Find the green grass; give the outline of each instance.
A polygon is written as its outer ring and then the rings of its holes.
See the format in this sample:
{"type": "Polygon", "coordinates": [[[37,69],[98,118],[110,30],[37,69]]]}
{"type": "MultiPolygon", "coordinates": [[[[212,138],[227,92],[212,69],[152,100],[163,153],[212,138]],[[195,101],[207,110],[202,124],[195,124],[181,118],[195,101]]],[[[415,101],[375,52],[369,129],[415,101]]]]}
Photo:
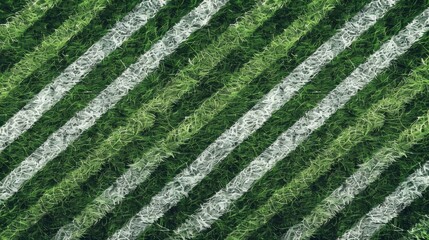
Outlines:
{"type": "MultiPolygon", "coordinates": [[[[0,232],[17,239],[49,239],[63,226],[77,216],[91,217],[82,221],[88,230],[82,239],[103,239],[123,225],[179,172],[190,164],[200,153],[276,84],[324,42],[348,19],[370,0],[343,1],[318,20],[305,19],[297,25],[307,29],[287,41],[277,40],[280,45],[274,47],[273,43],[294,20],[308,12],[304,6],[311,1],[291,1],[270,18],[271,11],[257,14],[258,24],[226,29],[234,22],[240,22],[245,14],[255,7],[255,1],[232,0],[206,27],[192,35],[174,54],[161,63],[160,68],[132,91],[66,150],[50,163],[0,208],[0,232]],[[93,213],[90,203],[134,162],[142,157],[156,162],[153,174],[112,211],[93,225],[100,217],[93,213]],[[153,153],[160,153],[162,157],[154,159],[153,153]],[[232,85],[235,80],[241,85],[232,85]]],[[[421,65],[428,56],[428,35],[363,90],[297,149],[275,167],[233,206],[231,210],[197,239],[235,238],[276,239],[313,210],[315,206],[350,175],[364,159],[368,158],[387,142],[396,139],[399,133],[411,125],[427,108],[427,79],[429,75],[421,65]],[[287,196],[275,194],[282,202],[276,202],[272,195],[292,183],[287,196]],[[323,162],[324,170],[315,162],[323,162]],[[413,78],[421,83],[411,84],[413,78]],[[299,175],[306,181],[297,181],[299,175]]],[[[324,69],[255,133],[239,146],[175,207],[142,234],[139,239],[164,239],[208,198],[227,183],[305,112],[310,109],[383,43],[400,30],[429,4],[426,0],[404,0],[324,69]]],[[[0,124],[4,123],[31,98],[103,35],[140,1],[112,0],[96,13],[85,16],[86,24],[66,37],[64,41],[50,40],[55,47],[38,50],[68,18],[77,15],[76,4],[88,0],[60,1],[37,18],[28,19],[32,23],[24,30],[13,30],[20,35],[6,49],[0,50],[0,71],[5,71],[0,78],[14,80],[0,91],[0,124]],[[41,60],[37,67],[29,58],[38,51],[41,60]],[[24,61],[16,77],[11,71],[24,61]]],[[[189,11],[199,4],[202,0],[175,0],[164,8],[140,30],[101,63],[30,129],[0,154],[0,177],[4,177],[71,117],[85,106],[189,11]]],[[[315,233],[316,239],[333,239],[349,228],[372,207],[379,203],[426,159],[425,148],[426,138],[411,149],[407,157],[396,161],[380,178],[361,194],[342,212],[315,233]]],[[[399,239],[403,237],[427,235],[425,224],[429,196],[427,192],[376,235],[374,239],[399,239]],[[422,218],[422,223],[411,230],[422,218]]],[[[0,24],[24,9],[26,1],[2,1],[0,5],[0,24]]]]}
{"type": "Polygon", "coordinates": [[[9,93],[13,88],[17,87],[22,80],[30,75],[35,70],[42,66],[49,59],[57,55],[60,49],[75,35],[83,29],[99,12],[105,8],[108,3],[108,0],[84,0],[77,6],[76,13],[67,20],[51,35],[44,39],[42,43],[32,52],[25,55],[26,56],[8,70],[0,75],[0,101],[2,101],[9,93]]]}
{"type": "MultiPolygon", "coordinates": [[[[199,109],[182,123],[179,127],[170,132],[165,139],[155,144],[155,146],[146,152],[143,158],[148,160],[155,165],[164,158],[170,155],[170,152],[175,150],[189,138],[193,135],[212,118],[228,104],[229,100],[233,99],[240,90],[250,81],[252,76],[257,75],[258,68],[260,72],[270,65],[270,61],[274,61],[277,59],[274,57],[262,64],[260,59],[265,59],[273,55],[273,50],[277,53],[273,56],[281,56],[286,53],[292,44],[299,38],[302,33],[286,30],[283,34],[276,38],[272,44],[263,53],[256,56],[250,63],[246,64],[240,72],[230,77],[231,82],[227,82],[225,86],[212,97],[205,101],[199,109]],[[277,51],[280,43],[284,51],[277,51]],[[159,156],[159,160],[155,160],[150,156],[159,156]]],[[[36,205],[34,208],[30,209],[30,216],[38,216],[31,210],[35,209],[39,212],[43,212],[47,208],[46,204],[55,203],[56,197],[46,193],[42,198],[41,204],[36,205]]],[[[309,31],[306,29],[311,29],[312,25],[303,26],[303,21],[300,21],[292,25],[297,28],[303,28],[302,32],[309,31]]],[[[98,212],[97,214],[89,208],[85,216],[89,223],[90,219],[98,217],[98,212]]],[[[76,171],[80,176],[88,167],[88,165],[83,165],[83,168],[76,171]]],[[[63,191],[71,186],[60,186],[63,191]]],[[[17,223],[22,224],[22,220],[17,219],[17,223]]],[[[63,192],[59,191],[58,196],[62,196],[63,192]]],[[[320,7],[316,5],[311,7],[315,9],[320,7]]],[[[159,100],[155,98],[155,107],[159,100]]],[[[329,8],[324,9],[323,11],[328,11],[329,8]]],[[[175,87],[171,89],[177,89],[177,85],[175,87]]],[[[76,179],[74,175],[71,179],[76,179]]],[[[319,3],[324,5],[327,3],[319,3]]],[[[134,123],[136,120],[132,120],[134,123]]],[[[135,131],[131,131],[133,134],[135,131]]]]}
{"type": "MultiPolygon", "coordinates": [[[[29,215],[36,219],[41,217],[46,211],[62,201],[91,176],[100,170],[100,168],[122,148],[134,140],[139,133],[153,126],[155,117],[154,113],[165,113],[167,109],[183,95],[190,90],[198,83],[198,79],[202,77],[206,74],[214,67],[232,50],[240,45],[241,41],[252,34],[254,30],[282,5],[278,1],[264,3],[253,11],[240,22],[227,29],[219,38],[217,41],[210,45],[196,56],[187,67],[181,70],[173,80],[147,103],[146,103],[130,116],[125,125],[114,130],[86,159],[82,161],[81,166],[74,170],[62,180],[62,182],[46,192],[38,202],[39,208],[31,208],[29,215]],[[268,10],[272,11],[264,15],[268,10]]],[[[85,225],[90,226],[92,220],[87,217],[85,225]]],[[[18,231],[14,228],[14,232],[18,231]]]]}
{"type": "MultiPolygon", "coordinates": [[[[406,179],[406,177],[419,167],[419,165],[424,163],[428,159],[414,158],[416,159],[410,158],[409,153],[411,153],[414,145],[419,144],[427,134],[427,118],[421,117],[411,126],[403,131],[398,137],[398,138],[386,143],[385,147],[380,151],[389,151],[393,158],[391,164],[379,178],[368,188],[356,197],[353,202],[344,209],[341,213],[331,220],[342,224],[339,224],[335,227],[328,223],[328,227],[320,229],[317,233],[315,238],[323,236],[324,239],[328,239],[334,235],[341,235],[348,229],[368,211],[371,209],[367,205],[374,206],[382,202],[387,195],[394,191],[398,184],[406,179]],[[394,162],[396,159],[398,162],[394,162]],[[406,157],[401,157],[401,155],[406,157]]],[[[378,236],[383,239],[383,234],[378,236]]],[[[420,112],[424,112],[423,108],[420,112]]]]}
{"type": "MultiPolygon", "coordinates": [[[[255,157],[279,135],[283,131],[304,112],[309,109],[328,92],[352,70],[358,64],[365,60],[361,57],[355,57],[353,62],[348,63],[347,65],[341,64],[340,70],[336,64],[321,73],[322,77],[316,79],[294,99],[275,115],[272,118],[255,136],[243,144],[225,160],[211,176],[209,175],[205,181],[192,192],[187,201],[186,199],[176,208],[169,213],[170,217],[162,221],[163,226],[157,229],[158,234],[166,225],[169,229],[174,228],[174,224],[180,223],[189,214],[206,198],[226,183],[251,160],[255,157]],[[325,79],[329,79],[330,85],[326,84],[325,79]],[[333,82],[333,72],[337,73],[333,82]],[[348,68],[343,70],[343,66],[348,68]]],[[[218,123],[222,119],[234,117],[236,112],[242,111],[254,101],[255,92],[263,92],[264,87],[269,89],[270,85],[266,86],[271,78],[278,79],[286,75],[289,69],[281,70],[285,72],[277,74],[278,69],[272,69],[276,74],[266,76],[249,86],[248,93],[249,97],[235,102],[235,106],[228,114],[224,114],[222,118],[213,122],[218,123]]],[[[195,154],[190,157],[184,156],[194,152],[192,149],[198,148],[197,153],[201,151],[204,147],[199,147],[202,141],[211,142],[213,139],[204,140],[207,135],[216,134],[216,128],[222,128],[218,125],[212,127],[198,139],[191,142],[195,143],[173,160],[180,163],[174,165],[172,164],[168,166],[168,172],[185,165],[187,161],[181,160],[184,158],[190,161],[195,158],[195,154]]],[[[359,43],[354,44],[352,48],[354,51],[346,52],[334,62],[339,63],[346,61],[350,61],[351,56],[359,56],[363,53],[357,53],[363,50],[367,54],[373,50],[360,46],[365,46],[366,42],[374,39],[374,34],[371,30],[359,43]]],[[[241,208],[246,215],[246,210],[251,211],[255,208],[256,202],[261,200],[266,193],[273,189],[273,185],[268,182],[264,188],[260,188],[251,196],[242,201],[241,208]]],[[[218,231],[228,231],[233,225],[234,219],[240,219],[236,210],[226,217],[233,220],[225,222],[221,222],[213,228],[213,235],[203,235],[201,239],[217,236],[222,236],[218,231]]],[[[308,150],[300,153],[304,154],[299,163],[302,165],[309,158],[304,155],[310,153],[308,150]]],[[[279,169],[277,178],[281,179],[285,177],[285,172],[291,172],[279,169]]],[[[380,84],[371,87],[368,93],[384,85],[380,84]]],[[[298,55],[303,56],[302,51],[309,49],[304,47],[298,55]]],[[[383,36],[383,40],[388,39],[389,35],[383,36]]],[[[150,182],[157,182],[160,180],[154,179],[150,182]]],[[[312,141],[318,141],[318,139],[312,139],[312,141]]],[[[312,146],[306,148],[311,150],[312,146]]],[[[145,195],[141,191],[140,195],[145,195]]],[[[307,45],[311,46],[310,41],[307,45]]],[[[232,124],[227,122],[225,125],[232,124]]],[[[120,216],[119,210],[117,215],[120,216]]],[[[341,7],[338,11],[342,11],[341,7]]],[[[324,31],[323,27],[320,31],[324,31]]],[[[265,178],[262,182],[266,182],[265,178]]]]}
{"type": "Polygon", "coordinates": [[[310,160],[310,166],[299,173],[284,187],[275,191],[268,201],[247,218],[239,224],[235,230],[227,237],[231,239],[243,239],[251,233],[259,228],[262,224],[266,224],[269,219],[283,207],[298,197],[305,187],[307,188],[322,175],[329,171],[333,165],[345,155],[350,149],[363,140],[366,135],[376,129],[381,127],[384,123],[386,115],[398,114],[402,108],[418,94],[424,90],[428,83],[425,78],[425,75],[429,74],[428,61],[427,58],[422,67],[413,72],[412,76],[406,80],[406,83],[397,90],[387,94],[387,97],[383,99],[372,107],[364,114],[356,120],[356,124],[343,130],[337,138],[314,159],[310,160]]]}
{"type": "Polygon", "coordinates": [[[27,5],[20,11],[10,18],[5,25],[0,26],[0,49],[9,48],[16,39],[33,24],[45,15],[48,10],[52,8],[56,5],[62,1],[60,0],[52,0],[42,1],[36,0],[34,1],[28,1],[27,5]]]}
{"type": "Polygon", "coordinates": [[[18,62],[27,54],[33,51],[39,44],[43,42],[45,36],[49,36],[69,18],[75,11],[75,6],[79,4],[82,0],[71,0],[69,1],[61,1],[50,9],[36,21],[32,24],[21,34],[17,37],[7,46],[5,45],[0,48],[0,52],[2,56],[0,60],[0,71],[4,72],[18,62]]]}
{"type": "Polygon", "coordinates": [[[414,226],[409,232],[409,237],[420,240],[427,239],[429,238],[429,220],[428,216],[424,216],[419,223],[414,226]]]}

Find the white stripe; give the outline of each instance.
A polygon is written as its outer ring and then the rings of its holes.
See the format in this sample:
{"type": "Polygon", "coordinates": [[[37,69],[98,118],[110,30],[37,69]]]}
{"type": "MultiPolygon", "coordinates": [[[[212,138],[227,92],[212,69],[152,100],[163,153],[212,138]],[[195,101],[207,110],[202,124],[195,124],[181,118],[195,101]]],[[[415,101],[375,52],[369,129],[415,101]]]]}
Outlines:
{"type": "Polygon", "coordinates": [[[126,16],[111,29],[107,34],[94,44],[81,56],[64,70],[55,80],[40,91],[32,100],[4,124],[0,129],[0,152],[4,149],[17,138],[35,124],[41,116],[65,96],[65,94],[84,78],[91,70],[112,52],[120,46],[135,32],[147,23],[147,21],[157,13],[161,7],[165,5],[168,0],[144,0],[135,7],[133,11],[126,16]]]}
{"type": "MultiPolygon", "coordinates": [[[[273,167],[276,163],[284,158],[309,136],[313,131],[322,126],[325,121],[340,108],[344,106],[348,100],[373,79],[382,71],[389,66],[390,62],[400,55],[407,51],[429,28],[428,22],[429,12],[428,8],[403,30],[380,48],[380,50],[373,54],[366,63],[362,64],[348,77],[332,91],[314,108],[308,112],[291,127],[280,135],[278,139],[260,155],[255,159],[242,171],[223,189],[218,192],[202,205],[200,209],[175,231],[176,235],[182,239],[187,239],[208,228],[220,217],[228,210],[231,204],[249,190],[251,186],[273,167]]],[[[147,217],[151,217],[155,213],[147,211],[151,208],[145,208],[135,216],[127,226],[133,226],[134,222],[147,221],[147,217]]],[[[193,169],[187,169],[187,171],[197,171],[193,169]]],[[[193,181],[193,178],[186,181],[193,181]]],[[[163,201],[169,201],[164,198],[163,201]]],[[[173,195],[178,193],[170,193],[173,195]]]]}
{"type": "MultiPolygon", "coordinates": [[[[227,30],[220,35],[217,41],[212,43],[203,51],[197,54],[200,56],[212,56],[212,54],[207,54],[207,53],[219,50],[217,46],[221,46],[228,42],[235,42],[234,38],[238,38],[242,39],[248,36],[250,36],[253,31],[276,12],[276,10],[280,8],[290,0],[263,0],[261,1],[257,1],[256,6],[235,23],[229,26],[227,30]],[[245,29],[246,25],[248,27],[245,34],[241,33],[237,29],[245,29]],[[261,13],[265,13],[265,16],[261,17],[261,13]]],[[[74,218],[72,222],[62,227],[55,236],[54,239],[77,239],[93,224],[104,216],[113,209],[112,207],[118,204],[119,200],[115,201],[103,201],[104,198],[110,199],[109,195],[103,194],[86,206],[86,207],[79,215],[74,218]]],[[[154,161],[154,148],[153,148],[145,152],[145,156],[149,156],[150,161],[154,161]]],[[[165,157],[164,153],[157,156],[157,163],[161,162],[165,157]]],[[[120,191],[123,193],[122,198],[131,190],[124,190],[120,191]]],[[[201,63],[208,59],[196,57],[201,63]]],[[[177,135],[174,130],[167,135],[167,136],[177,135]]],[[[181,129],[186,122],[185,120],[177,129],[181,129]]],[[[177,75],[182,77],[186,69],[177,75]]],[[[211,99],[217,99],[213,97],[206,99],[206,103],[211,99]]],[[[228,46],[229,49],[235,45],[237,45],[234,43],[228,46]]],[[[146,178],[139,178],[140,183],[146,178]]],[[[195,64],[199,62],[194,60],[191,61],[195,64]]],[[[142,162],[146,160],[139,159],[138,162],[142,162]]],[[[166,152],[163,148],[162,151],[166,152]]]]}
{"type": "MultiPolygon", "coordinates": [[[[365,8],[365,12],[359,14],[354,18],[337,34],[332,37],[328,42],[323,45],[310,57],[303,63],[288,77],[272,91],[248,113],[243,117],[230,129],[223,134],[200,155],[185,171],[180,174],[152,199],[150,205],[146,207],[121,230],[113,237],[120,238],[131,235],[136,235],[163,215],[165,211],[171,208],[208,174],[212,168],[228,155],[236,146],[261,126],[270,117],[271,113],[280,108],[297,90],[307,82],[328,62],[348,46],[361,34],[377,21],[395,2],[382,2],[376,1],[365,8]],[[331,54],[325,54],[329,50],[334,52],[331,54]],[[302,74],[303,69],[307,69],[306,74],[302,74]],[[284,93],[278,92],[279,89],[283,89],[284,93]]],[[[115,185],[106,190],[99,199],[100,203],[107,201],[119,202],[122,198],[139,184],[149,175],[151,167],[146,166],[141,170],[132,168],[116,181],[115,185]]],[[[104,208],[108,204],[102,204],[104,208]]]]}
{"type": "MultiPolygon", "coordinates": [[[[346,180],[341,186],[336,189],[315,208],[312,213],[304,218],[302,222],[290,228],[283,238],[290,240],[307,239],[322,225],[328,221],[338,213],[344,209],[353,199],[357,195],[377,179],[385,169],[398,159],[406,155],[405,154],[404,147],[401,146],[400,140],[397,140],[388,144],[374,155],[370,160],[361,165],[357,171],[348,178],[346,180]]],[[[411,140],[407,146],[411,147],[418,139],[416,138],[411,140]]],[[[417,131],[419,131],[424,127],[420,124],[417,131]]],[[[404,137],[407,139],[410,137],[404,137]]]]}
{"type": "Polygon", "coordinates": [[[424,165],[411,175],[403,182],[400,185],[393,193],[388,196],[382,204],[374,208],[361,219],[352,229],[347,232],[339,239],[346,240],[355,240],[370,239],[373,234],[379,230],[386,224],[400,213],[404,209],[408,206],[416,199],[422,195],[429,185],[429,162],[426,162],[424,165]]]}
{"type": "Polygon", "coordinates": [[[170,54],[195,31],[207,24],[210,19],[222,6],[226,4],[229,0],[206,0],[188,14],[182,18],[182,20],[166,33],[162,39],[153,45],[151,49],[140,57],[137,63],[133,64],[126,70],[111,84],[105,89],[84,109],[79,112],[62,127],[48,138],[47,141],[28,157],[5,178],[1,181],[0,192],[0,202],[5,200],[12,196],[24,183],[32,177],[50,161],[63,151],[86,130],[95,124],[96,120],[111,108],[124,96],[139,83],[145,79],[145,77],[156,69],[162,59],[170,54]]]}

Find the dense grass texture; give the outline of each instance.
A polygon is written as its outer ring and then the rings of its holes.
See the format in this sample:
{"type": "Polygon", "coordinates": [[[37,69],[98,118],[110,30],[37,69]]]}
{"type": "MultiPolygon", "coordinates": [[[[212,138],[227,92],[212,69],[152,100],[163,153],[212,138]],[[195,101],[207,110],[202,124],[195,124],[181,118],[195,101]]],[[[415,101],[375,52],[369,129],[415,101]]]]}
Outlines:
{"type": "Polygon", "coordinates": [[[299,239],[331,239],[356,237],[360,239],[428,239],[429,192],[427,186],[428,103],[429,53],[429,0],[250,0],[3,0],[0,6],[0,239],[299,239]]]}

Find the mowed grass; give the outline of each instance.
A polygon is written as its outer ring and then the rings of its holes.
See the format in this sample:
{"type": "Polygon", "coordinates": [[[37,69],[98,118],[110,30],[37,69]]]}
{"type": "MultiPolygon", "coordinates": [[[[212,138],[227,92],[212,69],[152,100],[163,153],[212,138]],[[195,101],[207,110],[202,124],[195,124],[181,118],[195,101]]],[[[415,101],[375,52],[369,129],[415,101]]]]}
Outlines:
{"type": "MultiPolygon", "coordinates": [[[[52,6],[51,8],[47,8],[45,13],[40,12],[40,16],[36,21],[31,24],[27,23],[24,31],[18,35],[13,37],[13,41],[9,41],[9,44],[2,44],[0,51],[2,57],[0,61],[0,70],[3,72],[10,68],[25,56],[25,54],[34,50],[34,48],[42,42],[44,37],[53,33],[58,27],[62,25],[67,18],[74,12],[74,6],[78,5],[81,0],[72,0],[70,1],[59,1],[53,5],[50,3],[46,6],[52,6]]],[[[10,29],[4,28],[4,32],[0,32],[0,38],[11,38],[10,29]]],[[[25,9],[31,9],[26,4],[25,9]]],[[[20,14],[20,11],[13,15],[20,14]]],[[[42,1],[38,1],[40,4],[42,1]]]]}
{"type": "MultiPolygon", "coordinates": [[[[306,13],[304,7],[310,0],[290,2],[266,22],[202,77],[195,73],[200,81],[179,100],[174,100],[171,108],[153,112],[153,122],[143,131],[136,132],[129,142],[113,145],[112,157],[89,178],[79,182],[79,187],[71,192],[71,197],[59,198],[62,202],[42,210],[43,217],[34,225],[24,222],[20,238],[25,239],[46,239],[52,237],[59,228],[68,223],[119,176],[124,172],[131,163],[162,140],[208,98],[230,81],[227,77],[237,71],[256,54],[261,51],[299,16],[306,13]]],[[[417,0],[410,3],[404,0],[349,48],[333,61],[260,129],[236,149],[178,205],[170,210],[139,238],[165,238],[209,197],[218,191],[300,117],[311,108],[382,44],[401,29],[428,5],[427,1],[417,0]]],[[[118,229],[143,206],[168,182],[243,114],[260,98],[333,34],[343,23],[370,1],[341,1],[316,27],[293,45],[289,52],[272,63],[269,68],[247,83],[246,87],[229,100],[227,106],[172,151],[172,155],[164,160],[152,175],[109,214],[90,229],[84,239],[103,239],[118,229]]],[[[162,91],[180,70],[189,66],[189,60],[220,36],[233,23],[254,7],[255,1],[233,0],[211,20],[209,25],[191,36],[175,53],[162,62],[160,68],[123,99],[116,107],[107,113],[64,152],[50,163],[0,208],[0,230],[15,219],[33,213],[28,211],[46,191],[54,186],[90,156],[91,152],[121,126],[126,126],[127,120],[142,106],[162,91]]],[[[213,239],[226,237],[270,198],[273,192],[288,183],[301,171],[339,135],[374,104],[401,84],[410,72],[421,64],[421,59],[428,57],[428,38],[427,36],[349,102],[346,107],[338,112],[295,151],[283,160],[235,204],[229,212],[213,225],[211,229],[200,235],[197,239],[213,239]]],[[[49,111],[27,132],[0,154],[0,177],[4,177],[21,161],[38,147],[51,134],[82,108],[155,42],[184,15],[199,4],[201,0],[177,0],[169,4],[121,47],[109,56],[65,97],[49,111]]],[[[393,139],[427,109],[427,93],[422,93],[402,110],[388,115],[339,159],[328,172],[300,193],[298,198],[278,209],[248,235],[255,239],[278,238],[300,220],[357,168],[357,164],[370,156],[387,141],[393,139]]],[[[107,29],[134,7],[139,1],[112,0],[97,16],[62,48],[59,53],[29,75],[0,102],[0,125],[17,111],[33,96],[105,33],[107,29]]],[[[380,178],[355,199],[353,203],[316,233],[316,238],[329,239],[337,237],[374,206],[381,202],[405,178],[427,160],[423,141],[410,150],[410,155],[393,164],[380,178]]],[[[49,34],[73,11],[73,4],[77,1],[63,1],[49,12],[58,14],[58,19],[46,15],[27,30],[16,44],[17,55],[13,55],[13,50],[7,50],[8,58],[0,63],[0,68],[6,69],[42,41],[42,33],[49,34]]],[[[377,234],[376,239],[401,237],[428,212],[426,208],[428,196],[427,192],[394,221],[377,234]]],[[[0,10],[10,15],[25,6],[17,0],[16,4],[0,3],[0,10]]],[[[422,223],[412,234],[423,236],[425,231],[422,223]]],[[[101,151],[108,150],[107,144],[101,151]]]]}
{"type": "MultiPolygon", "coordinates": [[[[199,125],[203,125],[216,113],[217,109],[222,109],[231,97],[234,97],[234,91],[238,93],[238,89],[242,88],[248,80],[247,79],[252,76],[254,69],[261,68],[265,68],[266,65],[260,66],[259,58],[262,58],[258,56],[251,64],[244,68],[242,76],[238,75],[240,77],[231,77],[231,83],[227,82],[227,85],[219,92],[203,104],[202,109],[198,109],[195,115],[191,116],[188,120],[184,121],[178,129],[171,132],[164,142],[161,141],[155,148],[152,148],[146,154],[148,158],[149,162],[152,154],[147,154],[148,153],[153,153],[156,157],[158,153],[162,156],[169,153],[163,149],[164,147],[168,151],[174,151],[177,146],[188,138],[187,135],[192,136],[193,132],[198,131],[199,125]],[[212,113],[208,114],[211,109],[212,113]],[[192,130],[187,130],[188,128],[192,130]],[[189,131],[189,133],[185,132],[189,131]]],[[[299,32],[294,35],[294,32],[286,31],[281,37],[276,39],[277,44],[270,44],[276,46],[281,43],[286,36],[291,36],[292,40],[284,42],[285,46],[289,46],[295,39],[299,37],[299,32]]],[[[275,49],[271,46],[264,53],[265,58],[272,55],[271,52],[275,49]]],[[[301,31],[306,31],[307,26],[301,31]]],[[[279,52],[278,55],[283,53],[279,52]]],[[[287,48],[283,51],[287,51],[287,48]]]]}
{"type": "Polygon", "coordinates": [[[50,59],[56,56],[61,49],[72,37],[81,31],[84,27],[88,25],[95,16],[108,5],[108,0],[84,0],[76,6],[76,11],[58,28],[50,35],[49,35],[32,51],[28,53],[17,63],[0,75],[0,87],[2,90],[0,93],[0,100],[4,99],[12,89],[16,88],[24,79],[50,59]]]}

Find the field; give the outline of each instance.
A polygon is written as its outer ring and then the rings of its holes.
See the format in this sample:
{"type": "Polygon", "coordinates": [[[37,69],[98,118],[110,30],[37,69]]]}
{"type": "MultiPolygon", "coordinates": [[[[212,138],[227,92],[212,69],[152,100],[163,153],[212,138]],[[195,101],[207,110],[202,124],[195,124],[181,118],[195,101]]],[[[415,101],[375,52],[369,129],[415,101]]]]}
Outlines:
{"type": "Polygon", "coordinates": [[[45,239],[294,239],[429,239],[429,54],[429,0],[57,0],[0,0],[0,239],[40,240],[45,239]]]}

